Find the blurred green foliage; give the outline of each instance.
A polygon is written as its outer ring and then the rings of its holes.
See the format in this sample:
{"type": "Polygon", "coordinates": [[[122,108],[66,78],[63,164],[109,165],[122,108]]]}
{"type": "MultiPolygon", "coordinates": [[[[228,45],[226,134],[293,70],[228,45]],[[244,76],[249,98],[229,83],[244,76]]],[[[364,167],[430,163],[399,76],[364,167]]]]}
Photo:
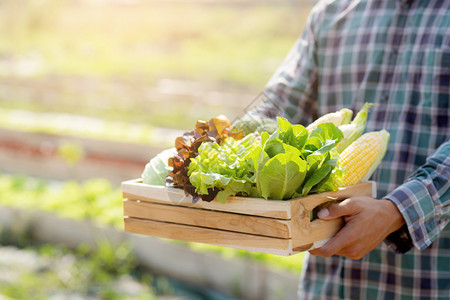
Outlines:
{"type": "Polygon", "coordinates": [[[233,119],[241,114],[252,98],[237,99],[233,105],[227,98],[211,96],[207,103],[198,100],[202,95],[216,91],[227,93],[257,95],[283,59],[301,32],[311,5],[305,0],[272,2],[246,1],[243,5],[225,1],[138,1],[139,4],[121,5],[114,1],[101,1],[103,5],[86,4],[100,1],[70,0],[2,0],[0,6],[0,102],[2,108],[23,109],[39,112],[58,112],[99,117],[106,119],[148,124],[156,126],[188,129],[199,119],[207,119],[223,113],[233,119]],[[187,90],[179,86],[160,86],[163,79],[202,83],[187,90]]]}
{"type": "Polygon", "coordinates": [[[74,181],[67,181],[60,184],[52,184],[40,179],[32,178],[20,175],[0,175],[0,204],[8,206],[31,209],[40,209],[46,211],[54,212],[61,216],[76,219],[83,219],[90,220],[99,224],[106,224],[114,226],[119,229],[123,227],[122,214],[122,210],[121,193],[120,189],[113,187],[110,182],[104,179],[94,179],[81,183],[74,181]]]}
{"type": "Polygon", "coordinates": [[[226,93],[257,95],[283,59],[303,28],[310,6],[309,2],[298,1],[287,1],[275,3],[248,1],[244,5],[222,1],[207,3],[203,1],[141,1],[137,4],[124,6],[112,1],[100,6],[86,3],[99,1],[69,0],[2,0],[0,6],[0,102],[3,108],[22,109],[40,112],[55,112],[85,115],[172,128],[189,128],[199,119],[207,119],[223,113],[231,118],[238,116],[253,98],[236,99],[234,104],[219,96],[209,98],[208,103],[198,100],[202,93],[212,93],[217,90],[226,93]],[[160,86],[162,79],[202,83],[187,90],[179,86],[160,86]]]}
{"type": "Polygon", "coordinates": [[[281,61],[301,31],[309,8],[308,2],[260,3],[256,1],[246,5],[239,5],[222,2],[206,4],[201,2],[145,2],[135,5],[82,5],[83,1],[45,0],[38,1],[28,0],[3,0],[0,9],[0,54],[16,59],[24,58],[33,59],[40,64],[40,73],[77,76],[115,76],[125,78],[134,77],[152,79],[169,76],[201,80],[229,81],[243,85],[261,86],[281,61]]]}
{"type": "Polygon", "coordinates": [[[19,232],[10,228],[4,229],[0,228],[0,254],[7,255],[0,258],[0,280],[0,296],[19,300],[71,299],[147,300],[160,299],[202,299],[221,300],[234,299],[206,287],[188,285],[155,273],[140,266],[130,247],[127,243],[111,244],[108,240],[100,239],[92,246],[81,244],[75,249],[70,249],[62,245],[46,244],[35,240],[27,234],[26,230],[19,232]]]}
{"type": "Polygon", "coordinates": [[[73,166],[81,160],[83,159],[84,155],[84,151],[82,146],[78,143],[70,141],[67,141],[59,145],[57,152],[58,156],[59,156],[64,160],[67,165],[71,167],[73,166]]]}
{"type": "MultiPolygon", "coordinates": [[[[104,120],[100,118],[94,119],[65,114],[39,113],[29,111],[0,108],[0,127],[16,130],[53,134],[58,134],[79,137],[135,143],[146,144],[158,146],[163,145],[165,141],[168,145],[172,145],[174,141],[166,141],[155,135],[154,127],[147,124],[138,124],[129,122],[104,120]]],[[[61,156],[69,161],[75,162],[83,156],[83,150],[72,141],[62,145],[58,151],[61,156]]]]}
{"type": "MultiPolygon", "coordinates": [[[[67,181],[60,184],[52,184],[43,180],[24,176],[0,174],[0,205],[22,208],[37,209],[56,213],[61,216],[76,219],[89,220],[99,225],[111,225],[119,230],[123,230],[123,219],[122,198],[120,189],[112,186],[109,181],[102,179],[92,179],[82,183],[67,181]]],[[[300,274],[303,255],[301,254],[290,257],[285,257],[233,249],[196,243],[183,243],[195,250],[219,253],[226,258],[242,258],[260,262],[269,267],[300,274]]]]}
{"type": "MultiPolygon", "coordinates": [[[[153,288],[154,283],[166,279],[139,270],[137,261],[131,251],[130,247],[126,244],[112,245],[106,240],[100,240],[95,248],[83,244],[73,251],[61,245],[42,244],[29,240],[27,246],[21,250],[21,255],[28,253],[28,261],[21,261],[19,257],[14,261],[2,266],[2,270],[14,269],[13,279],[4,281],[0,280],[0,291],[1,295],[16,299],[45,299],[58,294],[62,297],[79,297],[93,299],[109,299],[113,300],[126,299],[158,299],[157,295],[169,295],[173,292],[168,289],[153,288]],[[140,287],[132,292],[119,288],[121,281],[131,282],[140,287]]],[[[0,245],[4,244],[25,247],[21,243],[22,238],[16,234],[12,234],[4,230],[0,230],[0,245]]],[[[10,248],[16,251],[20,248],[10,248]]]]}
{"type": "MultiPolygon", "coordinates": [[[[150,88],[163,78],[197,81],[206,86],[220,87],[222,91],[244,92],[257,94],[280,63],[302,30],[311,6],[302,2],[270,4],[256,1],[247,5],[234,5],[223,2],[211,4],[188,2],[141,1],[142,4],[126,6],[112,5],[97,6],[81,4],[87,1],[53,0],[2,0],[0,6],[0,107],[44,112],[52,112],[78,114],[113,120],[121,120],[125,123],[112,123],[99,131],[103,138],[133,138],[137,141],[148,141],[154,126],[191,129],[198,119],[207,119],[221,113],[232,118],[246,106],[230,109],[231,104],[219,99],[213,103],[196,102],[196,87],[193,88],[191,100],[181,96],[175,101],[154,94],[150,88]],[[145,124],[134,128],[132,122],[145,124]]],[[[96,223],[112,225],[119,229],[123,227],[121,192],[106,180],[96,179],[82,183],[71,181],[56,184],[24,176],[0,174],[0,205],[51,211],[65,217],[90,220],[96,223]]],[[[267,265],[296,273],[300,273],[302,254],[287,258],[219,247],[190,243],[190,247],[200,251],[215,251],[228,258],[239,257],[257,260],[267,265]]],[[[0,126],[26,130],[83,135],[88,134],[80,127],[79,132],[72,132],[60,121],[51,126],[53,116],[37,125],[11,123],[10,112],[0,111],[0,126]]],[[[70,146],[64,153],[69,158],[78,156],[76,149],[70,146]]],[[[35,279],[21,283],[26,288],[35,279]]]]}

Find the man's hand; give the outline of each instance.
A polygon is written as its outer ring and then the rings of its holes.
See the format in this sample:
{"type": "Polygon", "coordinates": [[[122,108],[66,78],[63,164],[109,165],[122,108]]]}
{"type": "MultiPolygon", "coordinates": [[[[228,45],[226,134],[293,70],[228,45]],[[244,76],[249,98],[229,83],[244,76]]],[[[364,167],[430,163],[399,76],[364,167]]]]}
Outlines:
{"type": "Polygon", "coordinates": [[[318,214],[319,218],[326,220],[342,217],[344,217],[345,223],[344,227],[331,239],[326,243],[323,247],[309,251],[313,255],[328,257],[332,255],[338,255],[354,259],[360,259],[369,252],[374,249],[391,233],[402,227],[405,222],[400,212],[392,201],[385,199],[379,200],[368,197],[353,197],[345,200],[340,203],[329,206],[328,209],[322,209],[318,214]]]}

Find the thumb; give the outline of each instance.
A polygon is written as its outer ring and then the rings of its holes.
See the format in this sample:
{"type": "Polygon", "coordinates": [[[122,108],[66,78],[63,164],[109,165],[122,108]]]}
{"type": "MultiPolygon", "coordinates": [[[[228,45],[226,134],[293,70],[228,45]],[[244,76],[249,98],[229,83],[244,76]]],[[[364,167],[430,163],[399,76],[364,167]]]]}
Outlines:
{"type": "Polygon", "coordinates": [[[333,219],[345,216],[354,214],[356,212],[356,208],[354,204],[354,201],[351,201],[351,199],[347,199],[337,204],[333,204],[327,207],[320,210],[317,214],[318,218],[326,220],[333,219]]]}

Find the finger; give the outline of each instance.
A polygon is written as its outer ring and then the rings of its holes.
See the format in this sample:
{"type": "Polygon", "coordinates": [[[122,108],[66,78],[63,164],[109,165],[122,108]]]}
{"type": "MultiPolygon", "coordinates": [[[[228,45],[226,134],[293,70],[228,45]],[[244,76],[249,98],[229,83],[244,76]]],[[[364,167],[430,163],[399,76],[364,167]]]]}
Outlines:
{"type": "Polygon", "coordinates": [[[311,250],[308,251],[311,255],[324,257],[328,257],[330,256],[326,256],[324,252],[321,251],[322,247],[320,248],[318,248],[311,250]]]}
{"type": "Polygon", "coordinates": [[[354,201],[353,202],[351,198],[349,198],[337,204],[330,205],[329,207],[321,209],[317,214],[320,219],[328,220],[350,215],[357,213],[358,211],[354,201]]]}
{"type": "Polygon", "coordinates": [[[350,247],[358,242],[357,237],[353,232],[351,226],[344,226],[340,231],[323,246],[319,248],[309,251],[313,255],[328,257],[335,255],[340,255],[343,250],[350,247]]]}

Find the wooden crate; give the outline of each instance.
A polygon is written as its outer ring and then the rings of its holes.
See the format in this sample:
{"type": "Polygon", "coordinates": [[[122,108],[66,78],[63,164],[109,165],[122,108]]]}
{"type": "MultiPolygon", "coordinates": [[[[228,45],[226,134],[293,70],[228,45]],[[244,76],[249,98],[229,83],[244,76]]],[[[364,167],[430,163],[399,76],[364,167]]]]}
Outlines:
{"type": "Polygon", "coordinates": [[[207,202],[201,200],[193,205],[191,197],[186,197],[183,190],[143,184],[140,179],[122,182],[125,231],[130,232],[186,241],[197,242],[286,256],[310,249],[314,243],[325,240],[333,236],[343,225],[343,219],[337,219],[328,221],[317,219],[310,221],[311,212],[319,205],[331,201],[342,200],[351,196],[375,196],[375,184],[371,182],[362,183],[333,192],[328,192],[285,201],[266,200],[257,198],[239,197],[229,197],[225,205],[217,201],[207,202]]]}

